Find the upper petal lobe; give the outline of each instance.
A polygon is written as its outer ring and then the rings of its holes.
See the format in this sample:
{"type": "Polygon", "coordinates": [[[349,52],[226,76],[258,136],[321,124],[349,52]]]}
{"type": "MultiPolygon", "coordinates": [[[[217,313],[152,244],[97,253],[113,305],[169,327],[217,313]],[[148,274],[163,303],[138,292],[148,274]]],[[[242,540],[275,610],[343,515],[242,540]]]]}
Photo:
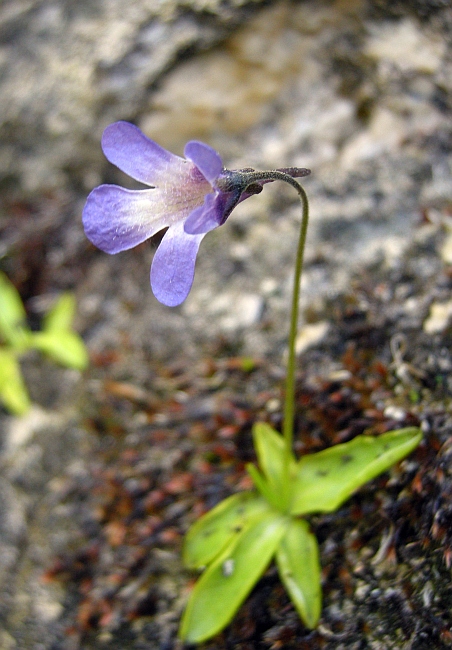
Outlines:
{"type": "Polygon", "coordinates": [[[194,163],[208,181],[213,184],[221,172],[223,167],[221,158],[217,152],[209,146],[201,142],[195,141],[190,141],[185,145],[184,154],[187,159],[194,163]]]}
{"type": "Polygon", "coordinates": [[[107,159],[122,171],[138,181],[148,185],[160,185],[166,181],[173,183],[173,178],[182,172],[187,163],[181,158],[169,152],[145,136],[138,127],[128,122],[120,121],[107,126],[102,137],[102,148],[107,159]]]}

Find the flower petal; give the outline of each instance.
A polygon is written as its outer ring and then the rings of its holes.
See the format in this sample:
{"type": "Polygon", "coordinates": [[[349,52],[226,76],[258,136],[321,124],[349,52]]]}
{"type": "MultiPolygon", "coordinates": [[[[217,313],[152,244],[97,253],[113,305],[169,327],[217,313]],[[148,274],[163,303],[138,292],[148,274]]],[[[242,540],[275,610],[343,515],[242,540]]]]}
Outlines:
{"type": "Polygon", "coordinates": [[[184,151],[184,154],[187,159],[194,163],[208,181],[213,184],[221,172],[223,167],[221,158],[217,152],[209,146],[201,142],[195,141],[191,141],[186,144],[184,151]]]}
{"type": "Polygon", "coordinates": [[[191,235],[205,234],[220,225],[221,215],[218,215],[215,209],[215,195],[211,193],[205,196],[204,204],[194,209],[190,214],[184,224],[184,232],[191,235]]]}
{"type": "Polygon", "coordinates": [[[240,200],[241,196],[240,189],[232,192],[219,192],[215,194],[211,193],[205,196],[205,200],[203,205],[194,209],[187,218],[184,224],[184,229],[186,233],[191,235],[206,233],[223,224],[234,208],[240,200]]]}
{"type": "Polygon", "coordinates": [[[105,252],[112,254],[129,249],[139,244],[167,226],[174,220],[174,215],[168,214],[168,208],[164,196],[157,189],[141,190],[128,190],[115,185],[101,185],[93,190],[88,197],[83,212],[82,219],[86,235],[93,244],[105,252]]]}
{"type": "Polygon", "coordinates": [[[179,305],[185,300],[189,293],[193,282],[196,258],[199,246],[205,234],[195,235],[187,235],[184,231],[182,223],[177,223],[169,228],[165,234],[156,252],[152,263],[150,276],[152,289],[156,298],[162,303],[171,307],[179,305]]]}
{"type": "Polygon", "coordinates": [[[178,174],[187,163],[181,158],[169,152],[145,136],[138,127],[128,122],[120,121],[106,127],[102,137],[102,148],[107,159],[122,171],[138,181],[151,186],[161,184],[166,179],[178,174]]]}

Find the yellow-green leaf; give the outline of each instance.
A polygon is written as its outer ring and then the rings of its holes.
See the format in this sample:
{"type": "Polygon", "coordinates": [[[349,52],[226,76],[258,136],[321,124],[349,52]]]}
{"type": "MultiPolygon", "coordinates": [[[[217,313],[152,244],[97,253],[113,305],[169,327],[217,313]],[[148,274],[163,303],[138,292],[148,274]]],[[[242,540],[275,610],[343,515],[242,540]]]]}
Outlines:
{"type": "Polygon", "coordinates": [[[292,504],[290,510],[291,514],[298,515],[315,512],[330,512],[335,510],[361,486],[389,468],[414,450],[422,438],[422,434],[419,428],[411,427],[389,432],[379,436],[358,436],[349,442],[337,445],[320,452],[304,456],[298,463],[297,473],[292,484],[292,504]]]}
{"type": "Polygon", "coordinates": [[[213,561],[233,540],[261,514],[270,511],[270,507],[267,502],[255,493],[247,491],[238,493],[224,500],[198,520],[189,530],[184,540],[183,558],[184,564],[189,568],[201,568],[213,561]]]}
{"type": "MultiPolygon", "coordinates": [[[[283,437],[269,425],[267,423],[259,422],[253,426],[253,436],[254,446],[256,450],[259,466],[272,486],[278,489],[279,495],[282,492],[285,455],[285,445],[283,437]]],[[[295,470],[295,460],[292,453],[290,453],[290,464],[289,475],[295,470]]]]}
{"type": "Polygon", "coordinates": [[[33,346],[46,354],[55,361],[67,367],[79,370],[84,370],[88,365],[89,359],[87,351],[84,343],[80,336],[74,332],[61,330],[47,331],[33,333],[32,338],[33,346]]]}
{"type": "Polygon", "coordinates": [[[304,624],[311,629],[316,626],[321,612],[321,571],[319,561],[319,552],[316,537],[310,532],[308,523],[304,520],[292,519],[288,528],[280,543],[276,553],[276,561],[281,579],[288,592],[291,599],[304,624]]]}
{"type": "Polygon", "coordinates": [[[74,318],[76,305],[75,297],[72,293],[66,292],[61,295],[43,319],[43,331],[49,331],[68,330],[70,329],[74,318]]]}
{"type": "Polygon", "coordinates": [[[213,636],[223,629],[232,619],[234,615],[264,572],[272,558],[289,523],[289,519],[275,511],[265,512],[240,534],[206,570],[196,584],[191,594],[181,622],[180,637],[188,643],[199,643],[213,636]]]}
{"type": "Polygon", "coordinates": [[[15,415],[22,415],[27,412],[30,407],[30,402],[27,389],[23,380],[18,360],[15,354],[10,350],[0,348],[0,398],[8,410],[15,415]]]}
{"type": "Polygon", "coordinates": [[[13,284],[9,280],[5,274],[0,272],[0,334],[5,341],[14,345],[20,334],[23,329],[23,325],[26,319],[26,313],[20,296],[13,284]]]}

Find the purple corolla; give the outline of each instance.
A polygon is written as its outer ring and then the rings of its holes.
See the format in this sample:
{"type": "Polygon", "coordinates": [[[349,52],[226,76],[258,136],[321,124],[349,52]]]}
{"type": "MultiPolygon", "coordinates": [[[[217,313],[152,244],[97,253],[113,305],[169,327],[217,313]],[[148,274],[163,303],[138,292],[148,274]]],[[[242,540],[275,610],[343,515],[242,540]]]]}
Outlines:
{"type": "Polygon", "coordinates": [[[148,189],[132,190],[109,184],[99,186],[90,193],[83,211],[83,225],[88,239],[101,250],[113,254],[129,249],[145,241],[161,230],[167,228],[153,259],[151,270],[151,284],[155,297],[165,305],[176,306],[184,301],[192,286],[197,252],[201,241],[207,232],[223,224],[239,202],[262,190],[262,185],[284,174],[293,178],[307,175],[310,170],[295,168],[281,169],[274,172],[259,172],[249,169],[231,171],[224,169],[219,154],[206,144],[195,141],[188,142],[184,151],[185,159],[170,153],[148,138],[133,124],[121,121],[112,124],[105,129],[102,139],[102,148],[107,159],[132,178],[148,186],[148,189]]]}

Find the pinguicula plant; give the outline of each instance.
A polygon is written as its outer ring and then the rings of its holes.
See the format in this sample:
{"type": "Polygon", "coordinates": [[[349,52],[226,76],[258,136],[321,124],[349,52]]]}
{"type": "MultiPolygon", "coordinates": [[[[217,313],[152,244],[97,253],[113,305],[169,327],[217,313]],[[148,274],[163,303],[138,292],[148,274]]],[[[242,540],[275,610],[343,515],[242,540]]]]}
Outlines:
{"type": "Polygon", "coordinates": [[[258,465],[250,464],[246,467],[256,489],[232,494],[197,521],[187,533],[183,551],[185,566],[203,572],[190,594],[179,631],[180,637],[191,644],[201,642],[223,630],[274,558],[282,581],[301,619],[308,628],[316,627],[321,613],[321,582],[318,544],[305,517],[311,514],[333,512],[359,488],[411,452],[421,440],[421,430],[413,427],[388,432],[379,436],[359,435],[350,441],[298,459],[293,452],[296,359],[295,346],[298,322],[300,284],[308,223],[308,200],[305,191],[296,179],[310,174],[307,169],[287,168],[261,172],[251,169],[225,170],[219,155],[208,145],[193,140],[185,146],[185,159],[171,154],[149,139],[133,124],[118,122],[107,127],[102,138],[102,147],[108,160],[149,188],[141,190],[129,190],[113,185],[102,185],[91,192],[83,212],[85,233],[95,245],[111,254],[134,247],[164,228],[168,228],[154,257],[151,269],[151,285],[157,299],[170,307],[185,301],[192,285],[196,257],[201,240],[207,232],[224,224],[237,204],[262,190],[265,183],[280,180],[290,184],[297,192],[301,202],[302,218],[297,250],[290,318],[283,426],[282,434],[264,422],[256,422],[252,430],[258,465]]]}
{"type": "Polygon", "coordinates": [[[88,356],[86,348],[81,338],[71,327],[75,311],[75,299],[72,293],[63,293],[45,316],[40,331],[32,331],[27,324],[25,308],[18,292],[5,274],[0,273],[0,399],[8,410],[15,415],[22,415],[30,408],[30,399],[20,368],[20,357],[30,350],[34,349],[44,353],[54,361],[66,367],[81,370],[88,366],[88,356]]]}

